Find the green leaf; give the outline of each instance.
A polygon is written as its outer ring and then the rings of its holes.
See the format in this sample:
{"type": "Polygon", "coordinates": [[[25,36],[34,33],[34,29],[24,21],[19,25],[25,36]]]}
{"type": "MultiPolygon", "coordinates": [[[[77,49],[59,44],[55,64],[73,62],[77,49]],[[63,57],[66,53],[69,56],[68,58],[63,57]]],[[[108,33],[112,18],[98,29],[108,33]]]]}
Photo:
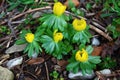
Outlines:
{"type": "Polygon", "coordinates": [[[34,54],[34,49],[33,44],[28,45],[30,46],[28,50],[28,56],[31,57],[32,57],[33,52],[34,54]]]}
{"type": "Polygon", "coordinates": [[[42,50],[39,44],[35,41],[34,40],[33,45],[35,49],[36,53],[39,53],[39,51],[43,51],[42,50]]]}
{"type": "Polygon", "coordinates": [[[91,54],[93,50],[93,48],[90,44],[88,47],[87,45],[86,51],[89,53],[87,54],[91,54]]]}
{"type": "Polygon", "coordinates": [[[20,0],[22,4],[29,4],[34,3],[34,0],[20,0]]]}
{"type": "Polygon", "coordinates": [[[89,60],[88,58],[89,62],[90,62],[94,64],[97,64],[101,62],[100,57],[98,56],[89,56],[89,60]]]}
{"type": "Polygon", "coordinates": [[[52,38],[46,35],[43,35],[41,38],[42,44],[43,42],[42,47],[44,47],[44,49],[45,49],[47,53],[52,53],[54,51],[55,47],[55,43],[52,39],[52,38]]]}
{"type": "Polygon", "coordinates": [[[79,70],[79,66],[73,68],[73,73],[77,73],[79,70]]]}
{"type": "Polygon", "coordinates": [[[80,63],[80,67],[82,71],[82,74],[85,75],[86,73],[86,68],[83,66],[85,66],[84,63],[80,63]]]}
{"type": "Polygon", "coordinates": [[[79,62],[72,62],[68,64],[66,68],[68,69],[66,70],[73,71],[74,71],[74,68],[79,67],[78,64],[79,66],[79,62]]]}
{"type": "Polygon", "coordinates": [[[84,37],[84,41],[87,41],[84,43],[86,44],[86,42],[91,42],[90,41],[89,39],[90,37],[84,32],[86,31],[82,31],[82,36],[84,37]]]}
{"type": "Polygon", "coordinates": [[[79,49],[82,50],[82,48],[85,48],[85,44],[80,44],[79,49]]]}
{"type": "Polygon", "coordinates": [[[26,40],[22,39],[20,39],[16,41],[16,42],[14,43],[18,45],[27,43],[26,40]]]}
{"type": "Polygon", "coordinates": [[[80,33],[78,31],[73,37],[73,42],[78,42],[80,37],[80,33]]]}
{"type": "Polygon", "coordinates": [[[93,6],[89,3],[88,2],[86,6],[87,10],[90,10],[92,7],[93,6]]]}
{"type": "Polygon", "coordinates": [[[12,10],[21,4],[22,3],[18,0],[15,2],[14,3],[9,1],[9,0],[6,1],[11,3],[9,3],[10,5],[10,6],[7,10],[7,11],[11,11],[12,10]]]}

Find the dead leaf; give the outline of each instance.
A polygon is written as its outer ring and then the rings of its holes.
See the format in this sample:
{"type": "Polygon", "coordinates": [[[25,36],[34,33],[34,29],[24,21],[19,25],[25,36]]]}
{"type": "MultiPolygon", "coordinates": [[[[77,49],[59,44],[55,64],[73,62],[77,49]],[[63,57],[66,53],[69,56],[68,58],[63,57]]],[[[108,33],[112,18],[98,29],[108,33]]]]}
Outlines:
{"type": "Polygon", "coordinates": [[[27,64],[31,65],[36,64],[40,64],[44,62],[44,58],[40,57],[39,58],[35,58],[28,61],[27,64]]]}
{"type": "Polygon", "coordinates": [[[57,60],[57,64],[62,67],[62,66],[66,66],[68,63],[68,61],[62,60],[57,60]]]}
{"type": "Polygon", "coordinates": [[[100,55],[102,51],[102,46],[97,47],[95,46],[93,51],[92,54],[94,56],[100,56],[100,55]]]}
{"type": "Polygon", "coordinates": [[[39,69],[36,71],[36,75],[40,75],[41,71],[41,69],[39,69]]]}
{"type": "MultiPolygon", "coordinates": [[[[77,0],[72,0],[72,1],[76,7],[79,6],[80,2],[77,0]]],[[[63,4],[66,5],[68,7],[69,7],[69,3],[68,5],[69,0],[65,0],[67,1],[63,4]]]]}
{"type": "Polygon", "coordinates": [[[29,77],[25,77],[25,80],[34,80],[29,77]]]}
{"type": "Polygon", "coordinates": [[[57,59],[53,57],[52,59],[51,57],[51,61],[55,64],[57,63],[57,59]]]}
{"type": "Polygon", "coordinates": [[[117,25],[116,29],[119,33],[120,31],[120,25],[117,25]]]}

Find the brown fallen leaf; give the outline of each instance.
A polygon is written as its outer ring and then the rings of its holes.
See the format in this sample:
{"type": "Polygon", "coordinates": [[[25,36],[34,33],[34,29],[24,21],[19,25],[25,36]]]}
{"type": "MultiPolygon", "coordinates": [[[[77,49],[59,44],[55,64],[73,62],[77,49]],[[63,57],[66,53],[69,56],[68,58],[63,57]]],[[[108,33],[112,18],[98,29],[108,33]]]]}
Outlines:
{"type": "Polygon", "coordinates": [[[120,25],[117,25],[116,29],[119,33],[120,31],[120,25]]]}
{"type": "Polygon", "coordinates": [[[25,80],[34,80],[29,77],[25,77],[25,80]]]}
{"type": "Polygon", "coordinates": [[[67,65],[68,63],[68,61],[64,60],[57,60],[57,64],[62,67],[67,65]]]}
{"type": "Polygon", "coordinates": [[[93,51],[92,54],[94,56],[100,56],[101,53],[103,48],[102,47],[102,46],[97,47],[95,46],[93,51]]]}
{"type": "MultiPolygon", "coordinates": [[[[77,0],[72,0],[72,1],[76,7],[79,6],[80,2],[77,0]]],[[[66,5],[68,7],[69,7],[69,3],[68,5],[69,0],[65,0],[67,1],[63,4],[66,5]]]]}
{"type": "Polygon", "coordinates": [[[44,58],[40,57],[32,59],[31,59],[26,63],[30,65],[36,64],[40,64],[44,62],[44,58]]]}

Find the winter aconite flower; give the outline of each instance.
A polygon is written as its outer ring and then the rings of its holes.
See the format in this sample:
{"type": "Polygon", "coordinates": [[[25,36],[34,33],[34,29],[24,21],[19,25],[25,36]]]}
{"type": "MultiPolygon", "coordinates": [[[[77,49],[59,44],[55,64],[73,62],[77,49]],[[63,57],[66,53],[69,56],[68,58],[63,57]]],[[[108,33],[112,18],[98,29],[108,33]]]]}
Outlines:
{"type": "Polygon", "coordinates": [[[30,43],[32,43],[34,39],[34,34],[30,33],[27,33],[25,36],[26,41],[30,43]]]}
{"type": "Polygon", "coordinates": [[[72,24],[73,24],[73,28],[77,31],[81,31],[85,29],[86,27],[86,21],[84,19],[78,20],[80,19],[75,19],[72,24]]]}
{"type": "Polygon", "coordinates": [[[56,2],[53,7],[53,13],[58,16],[61,16],[65,11],[66,10],[66,6],[65,6],[61,3],[60,2],[56,2]]]}
{"type": "Polygon", "coordinates": [[[84,62],[88,60],[88,54],[86,50],[82,49],[82,51],[80,51],[80,50],[76,52],[75,58],[77,61],[84,62]]]}
{"type": "Polygon", "coordinates": [[[57,32],[57,30],[55,30],[53,34],[54,41],[57,43],[58,42],[62,40],[63,38],[63,34],[61,32],[57,32]]]}

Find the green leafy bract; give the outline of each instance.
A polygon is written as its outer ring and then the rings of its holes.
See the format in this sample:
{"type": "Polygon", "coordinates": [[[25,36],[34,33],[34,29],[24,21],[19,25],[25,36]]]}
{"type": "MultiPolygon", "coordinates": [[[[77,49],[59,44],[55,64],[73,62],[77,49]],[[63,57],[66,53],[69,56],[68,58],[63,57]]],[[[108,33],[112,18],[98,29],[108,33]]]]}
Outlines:
{"type": "Polygon", "coordinates": [[[56,29],[61,31],[65,31],[63,30],[67,27],[67,23],[64,18],[65,17],[59,16],[59,17],[53,14],[45,14],[47,15],[43,15],[43,17],[39,19],[42,23],[43,21],[42,25],[43,27],[47,27],[47,28],[55,30],[56,29]]]}

